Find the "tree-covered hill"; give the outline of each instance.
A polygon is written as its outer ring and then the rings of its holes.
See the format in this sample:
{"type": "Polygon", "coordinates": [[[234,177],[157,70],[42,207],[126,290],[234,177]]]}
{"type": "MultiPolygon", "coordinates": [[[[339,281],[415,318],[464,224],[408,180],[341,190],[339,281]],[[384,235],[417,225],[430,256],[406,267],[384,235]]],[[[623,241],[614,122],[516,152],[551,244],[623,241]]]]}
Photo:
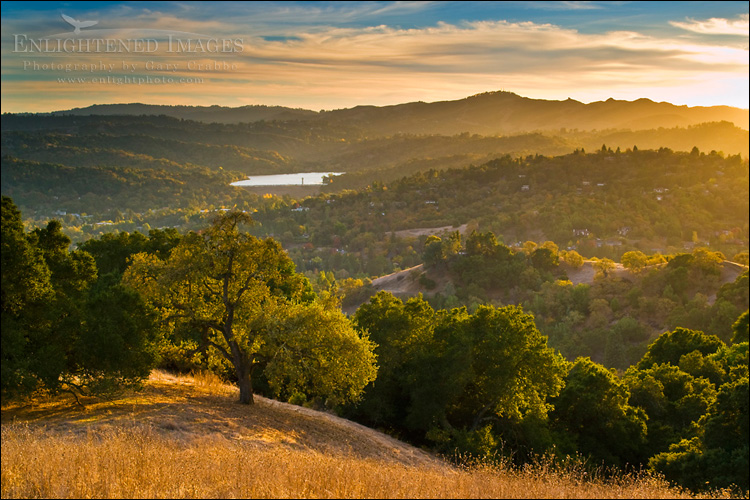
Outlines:
{"type": "Polygon", "coordinates": [[[32,161],[59,163],[74,167],[113,166],[124,166],[140,168],[150,168],[147,163],[136,164],[137,159],[160,161],[159,168],[168,168],[164,163],[169,162],[174,170],[183,165],[198,165],[216,170],[220,168],[251,174],[266,174],[291,171],[295,168],[292,161],[276,152],[222,144],[210,144],[155,137],[143,134],[131,135],[98,134],[80,135],[53,133],[4,132],[2,136],[3,153],[32,161]]]}
{"type": "Polygon", "coordinates": [[[638,129],[682,127],[707,122],[726,120],[748,130],[748,110],[724,106],[702,107],[677,106],[666,102],[655,102],[648,99],[625,101],[610,99],[587,104],[571,99],[559,101],[526,98],[510,92],[487,92],[458,100],[427,103],[416,102],[387,106],[358,106],[353,108],[318,112],[280,107],[246,106],[237,108],[186,106],[165,106],[133,104],[100,105],[52,113],[56,115],[165,115],[178,118],[206,122],[229,123],[300,120],[307,122],[328,121],[347,126],[355,126],[373,134],[385,136],[401,133],[454,135],[466,132],[486,135],[513,134],[537,130],[556,130],[561,128],[587,130],[602,129],[638,129]]]}
{"type": "MultiPolygon", "coordinates": [[[[748,207],[748,163],[737,155],[724,158],[716,153],[678,153],[667,149],[614,152],[607,147],[595,153],[576,153],[554,157],[530,156],[523,158],[506,157],[468,168],[421,172],[384,185],[376,183],[363,190],[308,199],[302,203],[308,210],[295,215],[294,224],[304,225],[313,243],[328,247],[335,238],[338,247],[351,251],[362,251],[363,232],[372,233],[375,242],[392,232],[414,228],[453,226],[469,223],[482,230],[490,230],[508,243],[552,240],[562,248],[574,247],[587,256],[617,257],[629,249],[648,251],[701,243],[716,245],[732,242],[736,247],[726,247],[724,251],[731,255],[747,247],[748,207]]],[[[281,224],[290,217],[282,212],[262,212],[258,219],[279,235],[290,227],[281,224]]]]}
{"type": "Polygon", "coordinates": [[[459,100],[430,103],[418,102],[381,107],[363,106],[327,113],[338,119],[378,133],[387,135],[394,132],[427,134],[434,133],[449,135],[464,132],[484,134],[504,134],[535,130],[556,130],[562,128],[586,130],[617,128],[638,129],[660,127],[686,126],[711,121],[727,120],[742,128],[748,129],[748,115],[746,110],[721,106],[706,108],[698,107],[676,106],[665,102],[657,103],[644,98],[634,101],[620,101],[612,99],[585,104],[575,100],[555,101],[525,98],[510,92],[488,92],[459,100]]]}
{"type": "Polygon", "coordinates": [[[75,115],[79,116],[98,115],[164,115],[182,119],[200,121],[210,123],[245,123],[264,120],[283,120],[310,119],[317,116],[317,112],[301,109],[296,109],[279,106],[252,105],[233,108],[215,105],[209,106],[152,105],[136,103],[128,104],[111,104],[95,105],[50,113],[52,115],[75,115]]]}
{"type": "MultiPolygon", "coordinates": [[[[3,181],[2,192],[17,201],[18,206],[41,218],[60,218],[68,214],[77,214],[67,221],[94,224],[111,219],[116,212],[121,221],[125,211],[141,213],[163,207],[169,207],[173,209],[214,205],[234,204],[243,199],[234,197],[243,194],[239,189],[228,187],[229,183],[240,178],[241,174],[228,171],[214,172],[202,167],[176,165],[165,160],[155,160],[151,158],[125,157],[121,167],[81,166],[75,167],[54,163],[44,163],[4,156],[0,162],[3,181]],[[97,219],[81,219],[82,214],[87,214],[97,219]]],[[[107,154],[108,159],[119,158],[119,155],[107,154]]]]}

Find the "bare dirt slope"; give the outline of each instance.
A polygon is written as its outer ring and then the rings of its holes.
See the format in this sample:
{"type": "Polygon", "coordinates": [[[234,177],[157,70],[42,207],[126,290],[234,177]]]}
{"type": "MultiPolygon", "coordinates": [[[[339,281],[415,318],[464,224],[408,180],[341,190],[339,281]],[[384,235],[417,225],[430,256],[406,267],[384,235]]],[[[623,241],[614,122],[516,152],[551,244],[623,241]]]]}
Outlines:
{"type": "Polygon", "coordinates": [[[459,231],[461,235],[466,235],[468,227],[467,223],[457,227],[452,226],[448,226],[429,228],[419,228],[396,231],[395,233],[399,238],[424,236],[435,235],[442,236],[457,231],[459,231]]]}
{"type": "MultiPolygon", "coordinates": [[[[432,290],[427,290],[419,281],[419,276],[424,270],[423,264],[372,280],[373,285],[377,291],[387,291],[397,295],[410,295],[435,293],[443,289],[449,280],[446,276],[428,273],[428,277],[436,282],[437,286],[432,290]]],[[[575,269],[568,269],[567,274],[573,285],[582,283],[589,284],[593,283],[596,272],[593,261],[585,261],[582,267],[575,269]]],[[[623,277],[630,273],[620,263],[616,263],[614,273],[619,276],[623,277]]]]}
{"type": "Polygon", "coordinates": [[[378,291],[386,291],[396,295],[414,295],[425,291],[424,286],[419,283],[419,277],[424,271],[424,266],[421,264],[410,268],[377,278],[372,281],[374,288],[378,291]]]}
{"type": "MultiPolygon", "coordinates": [[[[568,268],[566,271],[569,279],[574,285],[583,283],[586,284],[592,284],[597,271],[594,265],[594,261],[586,260],[581,268],[575,269],[568,268]]],[[[617,277],[624,277],[628,275],[629,271],[623,267],[623,265],[619,263],[615,263],[615,268],[613,272],[617,277]]]]}
{"type": "Polygon", "coordinates": [[[309,450],[330,454],[346,454],[415,466],[445,467],[443,462],[421,450],[374,430],[331,414],[255,396],[256,404],[249,406],[236,403],[238,392],[233,386],[223,384],[212,378],[176,376],[155,370],[141,391],[128,393],[109,401],[91,399],[84,402],[85,408],[76,405],[72,399],[65,398],[46,401],[36,401],[34,405],[2,407],[2,423],[19,422],[42,429],[47,433],[69,433],[85,435],[91,432],[104,432],[125,426],[146,426],[161,434],[180,440],[211,436],[248,443],[262,448],[283,447],[300,450],[309,450]]]}
{"type": "Polygon", "coordinates": [[[748,266],[746,266],[733,262],[725,260],[723,263],[722,272],[720,282],[722,284],[730,283],[735,281],[739,275],[748,270],[748,266]]]}
{"type": "MultiPolygon", "coordinates": [[[[414,296],[420,293],[427,295],[443,291],[450,279],[443,274],[427,273],[427,277],[435,281],[436,287],[431,290],[426,289],[419,281],[419,277],[424,271],[423,264],[375,279],[371,282],[377,291],[386,291],[400,297],[414,296]]],[[[593,261],[587,260],[580,268],[574,269],[570,268],[566,269],[567,276],[574,285],[581,284],[592,284],[597,272],[593,261]]],[[[723,261],[720,283],[721,285],[735,281],[740,274],[748,269],[749,267],[729,261],[723,261]]],[[[620,263],[615,263],[614,275],[625,279],[632,273],[620,263]]],[[[714,294],[707,299],[712,305],[716,298],[714,294]]]]}
{"type": "MultiPolygon", "coordinates": [[[[737,263],[725,260],[722,267],[722,272],[720,278],[720,285],[733,282],[737,279],[739,275],[748,270],[748,267],[737,263]]],[[[713,294],[708,297],[708,303],[712,305],[716,302],[716,294],[713,294]]]]}

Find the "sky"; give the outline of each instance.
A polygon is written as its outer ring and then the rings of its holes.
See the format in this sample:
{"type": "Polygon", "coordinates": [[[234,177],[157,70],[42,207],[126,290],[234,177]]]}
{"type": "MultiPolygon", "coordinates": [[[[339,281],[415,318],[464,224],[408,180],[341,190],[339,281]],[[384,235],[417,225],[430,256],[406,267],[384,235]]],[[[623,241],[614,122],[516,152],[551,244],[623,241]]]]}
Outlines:
{"type": "Polygon", "coordinates": [[[691,106],[725,105],[749,108],[749,2],[629,2],[622,1],[438,2],[4,2],[0,6],[1,112],[43,112],[99,104],[140,102],[150,104],[218,106],[275,105],[316,110],[459,99],[479,93],[502,90],[537,99],[560,100],[571,98],[587,103],[611,98],[630,101],[642,98],[691,106]]]}

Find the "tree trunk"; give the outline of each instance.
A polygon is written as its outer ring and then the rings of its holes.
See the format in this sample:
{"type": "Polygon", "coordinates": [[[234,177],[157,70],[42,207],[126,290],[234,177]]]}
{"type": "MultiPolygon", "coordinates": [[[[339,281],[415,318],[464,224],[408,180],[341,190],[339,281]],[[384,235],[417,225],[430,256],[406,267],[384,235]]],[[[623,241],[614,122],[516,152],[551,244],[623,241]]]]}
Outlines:
{"type": "Polygon", "coordinates": [[[240,390],[239,403],[249,405],[254,404],[251,375],[251,370],[244,366],[236,367],[238,377],[238,385],[240,390]]]}

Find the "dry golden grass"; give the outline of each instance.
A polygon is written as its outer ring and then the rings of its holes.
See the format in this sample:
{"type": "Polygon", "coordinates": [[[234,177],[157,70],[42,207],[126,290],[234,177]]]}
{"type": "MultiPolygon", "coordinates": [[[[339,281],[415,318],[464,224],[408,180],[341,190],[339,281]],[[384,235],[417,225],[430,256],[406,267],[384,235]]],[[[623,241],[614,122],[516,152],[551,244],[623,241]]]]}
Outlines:
{"type": "MultiPolygon", "coordinates": [[[[84,410],[65,400],[38,401],[32,406],[3,408],[1,498],[36,497],[61,498],[207,498],[271,497],[276,498],[547,498],[689,498],[690,494],[668,487],[662,480],[648,476],[623,476],[609,482],[586,480],[584,473],[574,468],[554,472],[546,463],[520,470],[500,467],[481,466],[454,468],[427,454],[374,431],[333,416],[259,398],[258,404],[251,407],[235,404],[236,390],[210,376],[176,377],[156,371],[142,392],[126,394],[112,401],[89,401],[84,410]]],[[[729,496],[718,492],[713,498],[729,496]]]]}

